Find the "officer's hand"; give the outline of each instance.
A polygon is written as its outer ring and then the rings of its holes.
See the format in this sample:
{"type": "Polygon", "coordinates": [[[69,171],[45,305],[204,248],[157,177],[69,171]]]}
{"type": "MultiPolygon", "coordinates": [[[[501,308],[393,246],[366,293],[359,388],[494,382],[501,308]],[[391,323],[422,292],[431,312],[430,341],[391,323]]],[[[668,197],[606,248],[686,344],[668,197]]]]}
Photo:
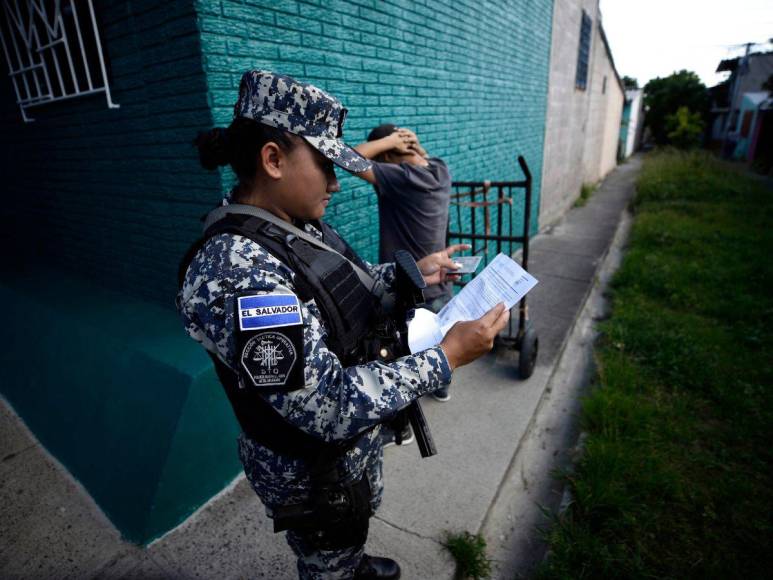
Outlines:
{"type": "Polygon", "coordinates": [[[470,363],[491,350],[495,336],[502,330],[509,320],[510,312],[502,302],[476,320],[456,323],[447,333],[440,344],[447,358],[452,370],[460,366],[470,363]]]}
{"type": "Polygon", "coordinates": [[[439,284],[447,279],[453,279],[457,276],[452,272],[460,267],[450,257],[453,253],[470,248],[471,246],[467,244],[456,244],[446,248],[443,250],[426,256],[416,263],[427,285],[439,284]]]}

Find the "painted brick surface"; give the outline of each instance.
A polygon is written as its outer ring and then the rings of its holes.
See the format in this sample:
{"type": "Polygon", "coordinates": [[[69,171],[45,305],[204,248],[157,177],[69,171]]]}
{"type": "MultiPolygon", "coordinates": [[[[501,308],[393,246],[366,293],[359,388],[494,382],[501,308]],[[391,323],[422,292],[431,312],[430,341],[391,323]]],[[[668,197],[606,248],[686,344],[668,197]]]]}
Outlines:
{"type": "Polygon", "coordinates": [[[95,1],[114,100],[121,108],[108,111],[103,95],[75,99],[30,110],[36,122],[24,125],[7,78],[0,82],[0,169],[3,178],[1,296],[11,306],[3,324],[6,346],[3,353],[4,378],[0,390],[41,442],[80,481],[126,539],[143,543],[169,530],[235,477],[239,468],[233,444],[238,428],[206,354],[186,336],[172,307],[179,259],[199,229],[197,218],[220,185],[219,177],[202,173],[190,142],[198,129],[212,124],[199,44],[198,23],[192,2],[120,1],[95,1]]]}
{"type": "MultiPolygon", "coordinates": [[[[535,178],[534,217],[537,213],[541,171],[552,11],[552,1],[512,0],[506,2],[440,1],[367,1],[293,2],[202,0],[196,1],[209,93],[216,126],[229,124],[241,72],[252,67],[275,70],[315,84],[341,99],[349,109],[344,138],[352,145],[364,140],[369,130],[385,121],[415,129],[429,153],[446,159],[455,180],[516,180],[522,177],[516,161],[518,153],[525,156],[535,178]]],[[[375,195],[369,185],[340,171],[341,189],[328,210],[327,219],[369,260],[377,258],[378,226],[375,195]]],[[[223,171],[222,188],[227,191],[233,183],[232,173],[223,171]]]]}
{"type": "Polygon", "coordinates": [[[220,180],[201,171],[191,141],[197,130],[211,124],[194,2],[118,1],[95,2],[114,100],[121,108],[109,110],[101,94],[30,109],[35,123],[24,124],[12,97],[12,87],[6,78],[0,85],[0,167],[3,177],[3,227],[2,240],[7,254],[23,262],[58,265],[101,286],[108,286],[130,296],[146,298],[171,309],[176,288],[176,269],[181,255],[198,230],[196,219],[220,180]]]}

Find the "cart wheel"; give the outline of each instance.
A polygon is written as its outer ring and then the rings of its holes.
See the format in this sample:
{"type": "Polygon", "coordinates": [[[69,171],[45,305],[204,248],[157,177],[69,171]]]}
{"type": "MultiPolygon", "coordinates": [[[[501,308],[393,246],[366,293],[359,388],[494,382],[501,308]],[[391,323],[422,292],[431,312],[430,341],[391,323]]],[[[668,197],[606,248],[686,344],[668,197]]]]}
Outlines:
{"type": "Polygon", "coordinates": [[[519,373],[522,380],[529,378],[532,374],[535,367],[538,353],[539,341],[535,329],[529,325],[526,330],[521,341],[519,359],[519,373]]]}

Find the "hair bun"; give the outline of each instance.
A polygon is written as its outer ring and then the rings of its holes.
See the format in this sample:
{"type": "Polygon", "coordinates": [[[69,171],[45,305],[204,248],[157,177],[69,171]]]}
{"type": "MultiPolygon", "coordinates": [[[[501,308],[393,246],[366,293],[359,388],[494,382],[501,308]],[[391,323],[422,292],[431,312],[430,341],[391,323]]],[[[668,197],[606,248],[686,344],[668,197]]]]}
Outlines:
{"type": "Polygon", "coordinates": [[[198,148],[200,164],[206,169],[213,170],[220,166],[225,166],[231,162],[231,153],[228,135],[228,130],[223,128],[215,128],[207,132],[200,132],[195,139],[193,144],[198,148]]]}

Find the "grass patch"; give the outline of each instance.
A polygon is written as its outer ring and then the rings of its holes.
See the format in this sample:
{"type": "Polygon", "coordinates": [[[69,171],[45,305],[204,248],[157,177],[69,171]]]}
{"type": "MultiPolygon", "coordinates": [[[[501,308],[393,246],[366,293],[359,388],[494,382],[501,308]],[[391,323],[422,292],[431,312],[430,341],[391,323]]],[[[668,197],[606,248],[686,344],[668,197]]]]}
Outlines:
{"type": "Polygon", "coordinates": [[[612,283],[613,313],[602,326],[602,336],[596,347],[597,385],[583,402],[582,425],[588,433],[586,451],[573,474],[564,475],[575,499],[547,533],[552,555],[539,571],[540,578],[761,578],[769,575],[773,560],[769,546],[773,537],[773,446],[773,226],[773,191],[706,154],[667,151],[650,154],[644,163],[634,204],[636,217],[626,258],[612,283]]]}
{"type": "Polygon", "coordinates": [[[491,577],[491,564],[486,554],[486,543],[483,537],[479,535],[473,535],[466,531],[457,534],[447,533],[444,544],[457,563],[457,575],[462,578],[482,579],[491,577]]]}
{"type": "Polygon", "coordinates": [[[596,190],[596,185],[587,183],[584,183],[581,187],[580,196],[574,201],[574,207],[580,207],[585,206],[592,194],[596,190]]]}

